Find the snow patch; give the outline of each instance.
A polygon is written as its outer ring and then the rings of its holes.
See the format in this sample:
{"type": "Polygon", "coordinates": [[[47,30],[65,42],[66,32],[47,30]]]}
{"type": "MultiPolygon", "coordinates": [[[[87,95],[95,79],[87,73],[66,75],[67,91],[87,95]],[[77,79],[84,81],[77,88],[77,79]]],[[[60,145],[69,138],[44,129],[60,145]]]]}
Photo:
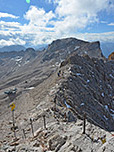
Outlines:
{"type": "Polygon", "coordinates": [[[111,74],[108,75],[113,79],[114,79],[114,76],[111,74]]]}
{"type": "Polygon", "coordinates": [[[68,70],[69,72],[71,69],[71,67],[69,67],[68,70]]]}
{"type": "Polygon", "coordinates": [[[70,82],[72,82],[72,79],[70,79],[70,82]]]}
{"type": "Polygon", "coordinates": [[[23,59],[23,57],[19,58],[14,59],[16,60],[14,61],[19,62],[23,59]]]}
{"type": "Polygon", "coordinates": [[[100,94],[104,97],[104,93],[100,94]]]}
{"type": "Polygon", "coordinates": [[[112,109],[109,110],[114,113],[114,110],[112,109]]]}
{"type": "Polygon", "coordinates": [[[27,62],[26,60],[24,64],[26,64],[30,62],[28,59],[27,62]]]}
{"type": "Polygon", "coordinates": [[[71,68],[70,66],[68,69],[69,74],[70,73],[72,73],[71,68]]]}
{"type": "Polygon", "coordinates": [[[109,83],[108,86],[111,90],[112,88],[110,84],[109,83]]]}
{"type": "Polygon", "coordinates": [[[104,115],[104,117],[107,121],[109,119],[104,115]]]}
{"type": "Polygon", "coordinates": [[[86,104],[82,103],[81,102],[80,106],[84,106],[86,104]]]}
{"type": "Polygon", "coordinates": [[[35,88],[34,87],[30,87],[27,89],[31,90],[35,88]]]}
{"type": "Polygon", "coordinates": [[[77,46],[73,49],[76,50],[81,47],[79,46],[77,46]]]}
{"type": "Polygon", "coordinates": [[[107,105],[105,105],[105,108],[108,112],[109,110],[109,109],[107,105]]]}
{"type": "Polygon", "coordinates": [[[87,83],[91,82],[89,81],[91,80],[87,80],[87,83]]]}
{"type": "Polygon", "coordinates": [[[66,99],[65,102],[65,104],[67,108],[71,108],[71,106],[66,103],[66,99]]]}
{"type": "Polygon", "coordinates": [[[76,73],[77,76],[81,76],[81,74],[80,73],[76,73]]]}
{"type": "Polygon", "coordinates": [[[21,66],[17,61],[16,64],[17,65],[20,67],[21,66]]]}
{"type": "Polygon", "coordinates": [[[87,54],[87,51],[84,51],[85,54],[87,54]]]}
{"type": "Polygon", "coordinates": [[[55,66],[60,66],[61,63],[57,62],[56,61],[55,66]]]}

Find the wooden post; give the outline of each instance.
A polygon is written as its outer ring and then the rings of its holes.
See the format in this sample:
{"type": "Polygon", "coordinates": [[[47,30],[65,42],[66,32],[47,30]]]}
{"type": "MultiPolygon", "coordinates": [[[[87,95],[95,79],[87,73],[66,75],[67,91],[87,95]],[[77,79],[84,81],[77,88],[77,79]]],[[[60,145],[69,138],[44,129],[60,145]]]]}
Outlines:
{"type": "Polygon", "coordinates": [[[46,122],[45,115],[43,115],[44,127],[44,129],[48,129],[46,127],[46,122]]]}
{"type": "Polygon", "coordinates": [[[32,132],[34,138],[34,132],[32,120],[30,117],[30,121],[32,132]]]}
{"type": "Polygon", "coordinates": [[[13,124],[13,128],[15,140],[17,140],[16,134],[16,130],[14,117],[14,110],[12,110],[12,116],[13,124]]]}
{"type": "Polygon", "coordinates": [[[106,81],[105,70],[104,72],[104,81],[106,81]]]}
{"type": "Polygon", "coordinates": [[[54,109],[56,112],[56,104],[57,94],[54,98],[54,105],[55,103],[54,109]]]}
{"type": "Polygon", "coordinates": [[[23,130],[23,134],[25,139],[26,139],[26,136],[24,128],[23,130]]]}
{"type": "Polygon", "coordinates": [[[85,134],[86,128],[86,113],[84,113],[84,117],[83,128],[83,134],[85,134]]]}

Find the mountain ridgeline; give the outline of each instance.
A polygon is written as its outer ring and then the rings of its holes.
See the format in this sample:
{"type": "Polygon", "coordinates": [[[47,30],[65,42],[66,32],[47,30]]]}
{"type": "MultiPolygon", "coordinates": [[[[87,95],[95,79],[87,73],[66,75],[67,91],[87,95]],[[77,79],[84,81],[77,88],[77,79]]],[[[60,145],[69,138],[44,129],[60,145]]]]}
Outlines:
{"type": "Polygon", "coordinates": [[[12,45],[10,46],[5,46],[1,48],[0,47],[0,52],[10,52],[14,51],[18,52],[19,51],[27,49],[23,46],[21,45],[12,45]]]}
{"type": "Polygon", "coordinates": [[[44,54],[43,61],[49,60],[55,58],[60,60],[60,61],[65,59],[66,57],[74,52],[75,52],[79,55],[81,55],[81,56],[86,54],[90,56],[91,57],[100,58],[98,59],[102,59],[106,58],[104,57],[100,48],[100,44],[97,40],[97,42],[87,42],[73,38],[67,38],[69,39],[64,39],[53,41],[48,47],[45,53],[44,54]]]}
{"type": "Polygon", "coordinates": [[[16,143],[18,151],[21,152],[26,149],[34,151],[35,147],[39,151],[55,151],[62,152],[78,151],[86,152],[93,151],[104,152],[104,146],[98,142],[102,135],[105,137],[107,136],[110,141],[105,144],[105,149],[107,149],[113,145],[112,133],[114,130],[114,65],[113,54],[111,55],[109,60],[104,57],[100,48],[100,42],[87,42],[73,38],[68,38],[64,39],[59,39],[54,41],[45,49],[41,51],[36,51],[30,47],[24,51],[14,52],[1,52],[0,55],[0,119],[4,121],[0,125],[2,132],[0,132],[0,144],[4,149],[6,140],[8,144],[7,149],[10,149],[12,144],[11,141],[13,135],[10,129],[12,123],[10,123],[10,111],[8,107],[11,101],[4,92],[16,88],[17,91],[13,99],[16,106],[15,115],[18,128],[17,132],[19,139],[16,143]],[[33,122],[35,135],[31,139],[30,125],[30,117],[33,122]],[[83,122],[84,113],[86,116],[86,134],[82,134],[83,122]],[[20,128],[24,128],[23,130],[26,132],[25,145],[23,145],[22,131],[20,128]],[[46,120],[44,128],[42,128],[42,120],[46,120]]]}

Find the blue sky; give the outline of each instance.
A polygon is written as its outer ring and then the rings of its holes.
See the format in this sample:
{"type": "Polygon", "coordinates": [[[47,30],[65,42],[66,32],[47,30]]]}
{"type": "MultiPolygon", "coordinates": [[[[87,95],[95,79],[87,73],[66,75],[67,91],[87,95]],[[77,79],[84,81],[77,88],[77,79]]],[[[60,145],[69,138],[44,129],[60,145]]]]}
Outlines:
{"type": "Polygon", "coordinates": [[[27,3],[26,0],[0,0],[0,47],[8,45],[12,45],[17,44],[28,46],[36,46],[50,43],[54,40],[60,38],[71,37],[75,37],[81,39],[90,41],[94,41],[98,40],[104,42],[114,42],[114,0],[57,0],[31,0],[30,3],[27,3]]]}

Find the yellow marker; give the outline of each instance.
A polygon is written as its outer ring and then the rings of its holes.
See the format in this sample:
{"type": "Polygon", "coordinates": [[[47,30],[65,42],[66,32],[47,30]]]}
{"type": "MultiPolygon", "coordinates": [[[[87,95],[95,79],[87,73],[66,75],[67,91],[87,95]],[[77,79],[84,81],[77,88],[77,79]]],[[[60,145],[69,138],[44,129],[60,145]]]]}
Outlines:
{"type": "Polygon", "coordinates": [[[12,112],[15,108],[15,104],[13,102],[10,106],[12,112]]]}
{"type": "Polygon", "coordinates": [[[106,138],[105,138],[101,140],[103,145],[105,142],[106,144],[106,138]]]}
{"type": "Polygon", "coordinates": [[[100,138],[100,139],[102,143],[102,144],[106,143],[106,137],[102,138],[100,138]]]}

